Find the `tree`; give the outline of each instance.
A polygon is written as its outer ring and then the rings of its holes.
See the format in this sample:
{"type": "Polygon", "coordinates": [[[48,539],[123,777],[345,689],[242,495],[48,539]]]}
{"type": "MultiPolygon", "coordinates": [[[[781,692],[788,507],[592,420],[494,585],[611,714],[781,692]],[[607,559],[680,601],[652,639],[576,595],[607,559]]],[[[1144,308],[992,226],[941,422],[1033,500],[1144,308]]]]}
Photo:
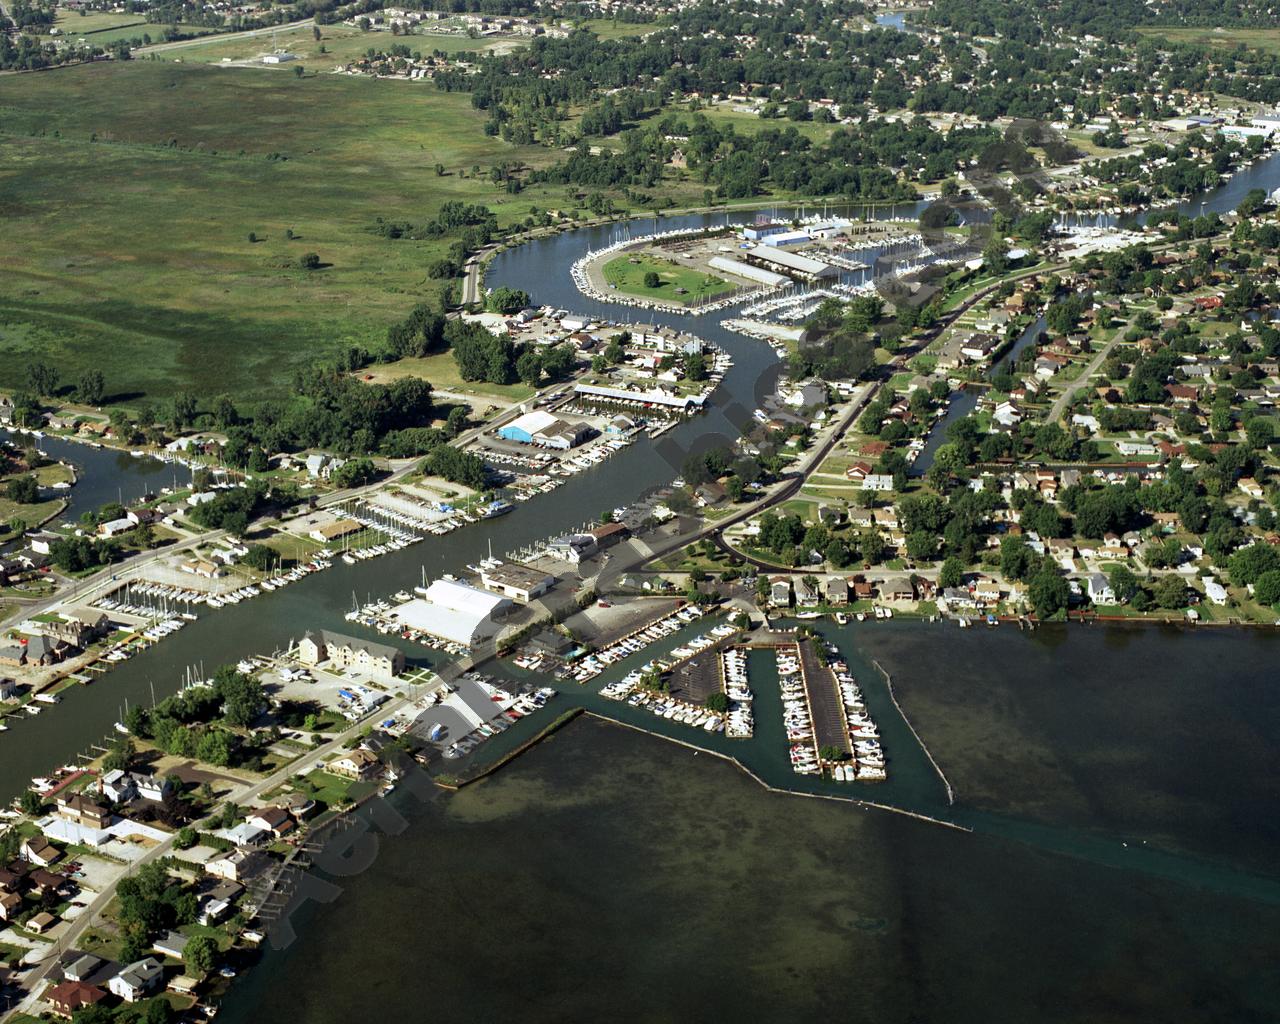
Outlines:
{"type": "Polygon", "coordinates": [[[469,422],[468,407],[464,405],[459,405],[451,408],[446,419],[445,431],[450,437],[455,437],[464,432],[469,422]]]}
{"type": "Polygon", "coordinates": [[[1273,569],[1260,574],[1254,584],[1254,595],[1256,600],[1264,606],[1272,606],[1280,602],[1280,569],[1273,569]]]}
{"type": "Polygon", "coordinates": [[[476,455],[448,445],[440,445],[431,452],[423,462],[423,472],[428,475],[439,476],[447,480],[475,489],[483,488],[486,474],[484,461],[476,455]]]}
{"type": "Polygon", "coordinates": [[[1069,602],[1069,588],[1067,582],[1052,567],[1045,567],[1032,579],[1029,588],[1029,597],[1037,616],[1042,619],[1049,619],[1066,610],[1069,602]]]}
{"type": "Polygon", "coordinates": [[[531,386],[535,387],[540,383],[543,371],[542,360],[540,354],[532,348],[527,348],[516,361],[516,373],[523,382],[531,386]]]}
{"type": "Polygon", "coordinates": [[[6,496],[9,500],[18,504],[34,504],[40,501],[39,487],[36,477],[32,475],[22,475],[10,480],[6,488],[6,496]]]}
{"type": "Polygon", "coordinates": [[[86,404],[96,406],[100,405],[104,396],[105,384],[104,375],[97,369],[85,372],[81,377],[78,384],[77,391],[81,401],[86,404]]]}
{"type": "Polygon", "coordinates": [[[655,289],[661,286],[661,280],[657,272],[650,270],[645,273],[643,279],[644,286],[649,289],[655,289]]]}
{"type": "Polygon", "coordinates": [[[682,369],[686,379],[695,382],[701,382],[707,378],[707,360],[703,353],[691,352],[684,356],[682,369]]]}
{"type": "Polygon", "coordinates": [[[714,692],[705,700],[705,707],[709,710],[719,714],[722,714],[728,710],[729,701],[727,695],[722,692],[714,692]]]}
{"type": "Polygon", "coordinates": [[[950,556],[944,560],[940,570],[938,583],[940,587],[949,588],[959,587],[963,583],[964,565],[958,557],[950,556]]]}
{"type": "Polygon", "coordinates": [[[198,835],[195,829],[189,826],[180,829],[175,836],[175,846],[179,849],[189,849],[196,845],[198,841],[198,835]]]}
{"type": "Polygon", "coordinates": [[[366,457],[348,460],[331,474],[331,481],[337,488],[348,488],[362,486],[377,478],[378,470],[372,460],[366,457]]]}
{"type": "Polygon", "coordinates": [[[59,374],[56,368],[40,360],[29,365],[28,370],[28,381],[32,390],[36,395],[45,396],[51,396],[56,393],[59,381],[59,374]]]}
{"type": "Polygon", "coordinates": [[[189,972],[196,977],[204,977],[212,971],[216,963],[218,949],[216,941],[210,935],[197,935],[190,937],[183,951],[183,962],[189,972]]]}
{"type": "Polygon", "coordinates": [[[927,530],[919,530],[911,533],[907,536],[906,544],[908,556],[917,562],[925,562],[934,560],[937,556],[938,540],[937,535],[927,530]]]}
{"type": "Polygon", "coordinates": [[[1170,574],[1163,577],[1158,581],[1153,590],[1153,596],[1156,603],[1159,607],[1172,610],[1184,607],[1186,603],[1186,586],[1184,581],[1176,575],[1170,574]]]}
{"type": "Polygon", "coordinates": [[[222,703],[223,717],[232,725],[247,726],[253,722],[266,704],[261,682],[248,674],[240,672],[232,666],[222,666],[216,672],[214,678],[214,693],[222,703]]]}
{"type": "Polygon", "coordinates": [[[118,770],[127,770],[130,766],[135,753],[135,748],[132,740],[127,736],[119,736],[112,740],[110,749],[103,761],[103,770],[107,772],[118,770]]]}
{"type": "Polygon", "coordinates": [[[1111,588],[1118,601],[1123,604],[1132,601],[1139,589],[1139,582],[1133,572],[1125,566],[1121,565],[1110,566],[1108,572],[1111,588]]]}
{"type": "Polygon", "coordinates": [[[319,255],[314,252],[310,252],[303,255],[299,260],[299,265],[302,269],[309,270],[315,270],[320,268],[321,262],[319,255]]]}
{"type": "Polygon", "coordinates": [[[529,306],[531,302],[529,294],[521,289],[517,289],[506,286],[500,286],[489,293],[486,303],[487,308],[491,311],[507,315],[511,315],[529,306]]]}
{"type": "Polygon", "coordinates": [[[179,392],[172,399],[170,420],[175,429],[181,429],[191,425],[195,420],[197,409],[197,401],[194,395],[187,392],[179,392]]]}

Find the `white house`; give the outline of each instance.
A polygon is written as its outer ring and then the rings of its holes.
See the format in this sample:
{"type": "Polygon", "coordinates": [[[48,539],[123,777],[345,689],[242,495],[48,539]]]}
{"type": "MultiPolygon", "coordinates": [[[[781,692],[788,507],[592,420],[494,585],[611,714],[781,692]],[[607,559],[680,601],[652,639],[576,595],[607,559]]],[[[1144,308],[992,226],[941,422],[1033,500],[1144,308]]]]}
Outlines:
{"type": "Polygon", "coordinates": [[[158,987],[163,977],[163,969],[161,963],[153,957],[148,957],[128,965],[108,981],[109,990],[127,1003],[134,1003],[147,996],[158,987]]]}
{"type": "Polygon", "coordinates": [[[1112,605],[1116,603],[1116,596],[1107,576],[1100,572],[1090,573],[1087,579],[1088,595],[1091,601],[1096,605],[1112,605]]]}
{"type": "Polygon", "coordinates": [[[1226,589],[1211,576],[1204,576],[1200,580],[1204,586],[1207,599],[1212,603],[1216,605],[1223,605],[1227,604],[1228,596],[1226,589]]]}

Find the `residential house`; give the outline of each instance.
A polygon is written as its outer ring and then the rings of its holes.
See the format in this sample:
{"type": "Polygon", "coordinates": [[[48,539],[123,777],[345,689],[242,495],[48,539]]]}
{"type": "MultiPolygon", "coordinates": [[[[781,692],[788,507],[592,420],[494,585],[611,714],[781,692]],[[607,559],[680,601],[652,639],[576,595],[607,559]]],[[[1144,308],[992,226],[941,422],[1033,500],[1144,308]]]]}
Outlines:
{"type": "Polygon", "coordinates": [[[48,931],[58,922],[59,918],[51,913],[45,912],[41,912],[28,919],[26,923],[26,930],[30,931],[38,935],[42,935],[48,931]]]}
{"type": "Polygon", "coordinates": [[[107,998],[107,993],[98,987],[77,981],[64,981],[47,989],[44,994],[44,998],[53,1013],[61,1017],[70,1018],[79,1011],[93,1006],[107,998]]]}
{"type": "Polygon", "coordinates": [[[108,981],[109,990],[127,1003],[134,1003],[146,997],[158,988],[163,977],[163,968],[160,962],[153,957],[147,957],[129,965],[108,981]]]}
{"type": "Polygon", "coordinates": [[[770,602],[774,607],[784,608],[790,606],[791,600],[791,583],[789,577],[777,577],[770,581],[770,602]]]}
{"type": "Polygon", "coordinates": [[[1264,497],[1264,490],[1254,477],[1242,477],[1238,482],[1239,489],[1248,497],[1260,499],[1264,497]]]}
{"type": "Polygon", "coordinates": [[[80,794],[60,794],[57,799],[57,810],[62,817],[83,826],[95,829],[104,829],[110,824],[111,814],[109,809],[88,796],[80,794]]]}
{"type": "Polygon", "coordinates": [[[1229,595],[1226,589],[1211,576],[1206,575],[1200,579],[1205,589],[1206,598],[1212,603],[1219,606],[1227,604],[1229,595]]]}
{"type": "Polygon", "coordinates": [[[78,648],[84,648],[105,633],[109,627],[109,621],[106,615],[100,612],[86,609],[76,609],[63,612],[60,621],[51,621],[42,623],[40,628],[44,636],[78,648]]]}
{"type": "Polygon", "coordinates": [[[12,892],[0,892],[0,921],[12,922],[23,912],[24,902],[21,896],[12,892]]]}
{"type": "Polygon", "coordinates": [[[1089,599],[1096,605],[1113,605],[1117,603],[1117,599],[1108,577],[1100,572],[1095,572],[1088,575],[1087,580],[1087,591],[1089,599]]]}
{"type": "Polygon", "coordinates": [[[355,749],[327,763],[325,770],[344,777],[360,780],[372,778],[379,773],[381,766],[377,757],[368,751],[360,749],[355,749]]]}
{"type": "Polygon", "coordinates": [[[267,807],[250,815],[248,819],[249,823],[257,826],[270,833],[276,838],[280,838],[296,829],[296,822],[288,811],[280,807],[267,807]]]}
{"type": "Polygon", "coordinates": [[[847,605],[849,598],[849,589],[847,580],[840,576],[831,576],[826,579],[824,588],[826,604],[831,606],[847,605]]]}
{"type": "Polygon", "coordinates": [[[905,601],[911,601],[915,599],[915,592],[909,578],[905,576],[893,576],[885,579],[879,586],[880,595],[884,600],[900,602],[905,601]]]}
{"type": "Polygon", "coordinates": [[[989,608],[998,604],[1002,595],[1001,586],[994,580],[984,579],[975,583],[972,592],[975,603],[980,607],[989,608]]]}
{"type": "Polygon", "coordinates": [[[27,880],[33,894],[37,897],[43,897],[47,894],[57,894],[69,890],[72,884],[66,876],[49,871],[41,866],[30,871],[27,876],[27,880]]]}
{"type": "Polygon", "coordinates": [[[127,772],[117,769],[103,776],[100,783],[100,790],[103,796],[115,803],[125,803],[138,798],[157,803],[165,802],[172,790],[172,786],[167,777],[160,777],[150,773],[136,772],[127,772]]]}
{"type": "Polygon", "coordinates": [[[233,882],[242,882],[255,876],[266,866],[266,859],[264,855],[255,850],[238,847],[232,850],[217,854],[205,863],[205,871],[218,878],[233,882]]]}
{"type": "Polygon", "coordinates": [[[814,607],[820,603],[820,595],[818,587],[810,584],[806,578],[801,577],[793,580],[797,607],[814,607]]]}
{"type": "Polygon", "coordinates": [[[76,982],[87,982],[95,975],[106,966],[106,961],[99,957],[92,954],[84,953],[73,957],[63,968],[63,976],[64,980],[76,982]]]}
{"type": "Polygon", "coordinates": [[[51,843],[42,835],[28,837],[21,846],[20,853],[23,859],[30,863],[36,864],[42,867],[47,867],[57,862],[62,857],[62,851],[51,843]]]}

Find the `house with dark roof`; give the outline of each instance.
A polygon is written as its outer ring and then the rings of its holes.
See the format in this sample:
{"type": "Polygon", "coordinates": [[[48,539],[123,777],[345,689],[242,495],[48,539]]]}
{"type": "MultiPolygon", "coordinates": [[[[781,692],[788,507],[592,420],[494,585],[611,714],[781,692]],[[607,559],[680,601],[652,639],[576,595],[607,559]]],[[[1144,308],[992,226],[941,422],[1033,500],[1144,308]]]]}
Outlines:
{"type": "Polygon", "coordinates": [[[44,998],[53,1013],[58,1016],[70,1018],[78,1011],[92,1006],[107,998],[107,994],[99,987],[76,981],[64,981],[44,991],[44,998]]]}

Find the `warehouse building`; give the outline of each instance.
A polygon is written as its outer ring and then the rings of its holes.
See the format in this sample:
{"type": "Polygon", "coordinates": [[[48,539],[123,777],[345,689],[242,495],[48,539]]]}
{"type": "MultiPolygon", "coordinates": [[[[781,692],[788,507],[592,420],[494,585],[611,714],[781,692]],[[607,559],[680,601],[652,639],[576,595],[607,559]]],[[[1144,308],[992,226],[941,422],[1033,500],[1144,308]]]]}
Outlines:
{"type": "Polygon", "coordinates": [[[528,603],[550,590],[555,582],[555,578],[549,574],[520,563],[504,563],[483,569],[480,577],[482,585],[487,589],[519,602],[528,603]]]}
{"type": "Polygon", "coordinates": [[[822,261],[782,249],[760,245],[752,248],[747,254],[748,258],[758,264],[764,265],[766,269],[779,271],[793,277],[808,280],[836,277],[839,273],[837,268],[822,261]]]}
{"type": "Polygon", "coordinates": [[[790,279],[783,275],[775,273],[762,267],[755,267],[731,258],[720,256],[715,256],[708,260],[708,265],[713,269],[773,288],[788,283],[790,279]]]}
{"type": "Polygon", "coordinates": [[[807,231],[790,231],[770,235],[763,240],[762,244],[769,247],[781,248],[806,244],[813,240],[807,231]]]}
{"type": "Polygon", "coordinates": [[[460,582],[442,579],[434,582],[428,587],[423,597],[407,602],[394,611],[393,617],[407,627],[427,633],[434,637],[470,646],[495,634],[499,628],[497,619],[510,612],[514,605],[509,599],[460,582]]]}
{"type": "Polygon", "coordinates": [[[562,450],[568,450],[582,443],[591,436],[591,428],[585,423],[569,423],[545,411],[536,410],[525,414],[508,424],[498,429],[498,436],[502,439],[524,444],[532,444],[562,450]]]}

